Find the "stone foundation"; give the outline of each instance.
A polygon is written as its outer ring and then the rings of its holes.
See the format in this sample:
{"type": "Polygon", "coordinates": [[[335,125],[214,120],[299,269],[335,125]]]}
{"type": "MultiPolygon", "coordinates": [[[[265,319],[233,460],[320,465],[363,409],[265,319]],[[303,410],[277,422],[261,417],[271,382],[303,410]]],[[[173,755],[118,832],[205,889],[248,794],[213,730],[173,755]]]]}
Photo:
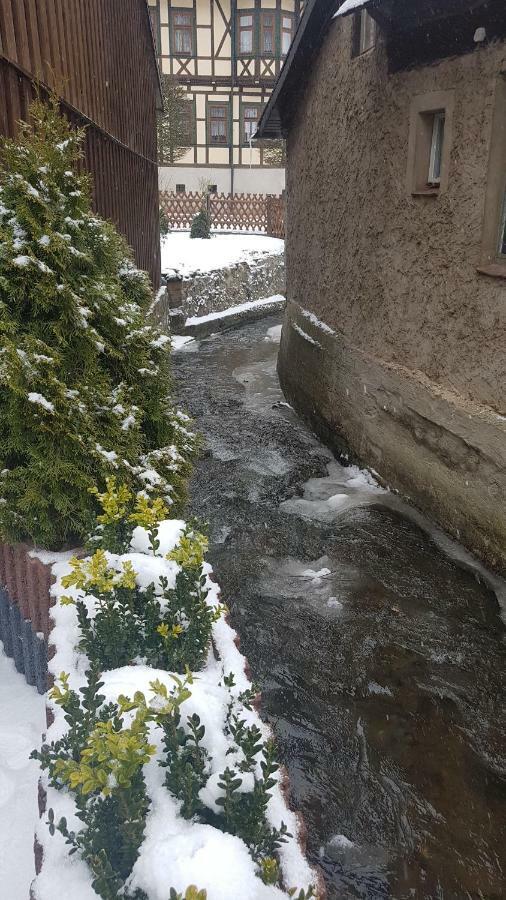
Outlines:
{"type": "Polygon", "coordinates": [[[376,471],[383,481],[409,499],[490,566],[505,574],[506,566],[506,421],[491,410],[444,390],[421,373],[382,360],[352,346],[339,334],[307,317],[296,303],[289,302],[285,318],[278,365],[281,384],[288,399],[324,440],[338,452],[350,452],[359,461],[376,471]]]}

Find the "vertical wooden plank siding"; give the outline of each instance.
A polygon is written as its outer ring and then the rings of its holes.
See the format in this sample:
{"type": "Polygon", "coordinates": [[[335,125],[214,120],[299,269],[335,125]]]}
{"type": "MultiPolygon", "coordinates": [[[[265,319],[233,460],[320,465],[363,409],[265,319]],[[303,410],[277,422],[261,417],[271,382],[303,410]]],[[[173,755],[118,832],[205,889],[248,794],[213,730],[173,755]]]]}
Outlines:
{"type": "Polygon", "coordinates": [[[99,214],[113,221],[133,248],[138,265],[149,272],[155,288],[159,287],[160,269],[158,210],[158,178],[156,144],[156,110],[158,95],[158,76],[145,0],[0,0],[0,133],[13,137],[39,82],[45,97],[48,89],[56,91],[61,98],[62,108],[73,124],[87,126],[84,150],[84,166],[94,177],[94,207],[99,214]]]}

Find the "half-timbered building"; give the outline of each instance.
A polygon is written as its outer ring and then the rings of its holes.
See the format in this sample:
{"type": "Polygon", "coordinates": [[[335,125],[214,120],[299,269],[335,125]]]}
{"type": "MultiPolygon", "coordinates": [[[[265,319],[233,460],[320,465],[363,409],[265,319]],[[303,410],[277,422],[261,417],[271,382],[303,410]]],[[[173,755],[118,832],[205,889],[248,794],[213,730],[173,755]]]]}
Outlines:
{"type": "Polygon", "coordinates": [[[205,183],[224,193],[280,193],[284,187],[284,169],[276,158],[251,142],[258,122],[288,52],[301,12],[304,0],[149,0],[153,27],[162,74],[175,76],[186,89],[188,105],[188,149],[174,165],[160,167],[160,185],[162,189],[182,191],[197,190],[205,183]]]}

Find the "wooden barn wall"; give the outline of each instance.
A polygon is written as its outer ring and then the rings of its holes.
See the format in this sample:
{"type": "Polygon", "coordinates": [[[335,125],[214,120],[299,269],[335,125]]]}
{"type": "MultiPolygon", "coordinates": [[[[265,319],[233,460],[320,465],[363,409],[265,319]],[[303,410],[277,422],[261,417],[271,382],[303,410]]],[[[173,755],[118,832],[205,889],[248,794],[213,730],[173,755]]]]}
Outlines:
{"type": "Polygon", "coordinates": [[[62,108],[74,123],[88,126],[85,148],[85,165],[94,177],[94,205],[98,213],[114,222],[133,248],[138,266],[149,272],[155,288],[159,287],[160,269],[158,206],[158,175],[156,153],[156,123],[157,77],[145,0],[0,0],[0,132],[13,137],[18,121],[26,117],[28,105],[35,93],[36,82],[53,89],[62,97],[62,108]]]}

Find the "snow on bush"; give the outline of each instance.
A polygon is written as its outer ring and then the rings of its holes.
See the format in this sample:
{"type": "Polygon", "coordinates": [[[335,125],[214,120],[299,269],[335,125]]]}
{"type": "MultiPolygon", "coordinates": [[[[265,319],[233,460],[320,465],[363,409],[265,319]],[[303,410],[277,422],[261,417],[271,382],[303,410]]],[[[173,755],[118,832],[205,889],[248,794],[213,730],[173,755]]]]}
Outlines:
{"type": "Polygon", "coordinates": [[[271,900],[291,896],[305,900],[313,895],[314,876],[299,848],[297,819],[283,801],[273,740],[254,708],[255,691],[245,673],[245,662],[236,645],[236,636],[227,622],[210,566],[204,561],[206,539],[183,521],[166,519],[164,505],[140,499],[113,480],[98,498],[103,510],[91,542],[96,552],[82,560],[66,558],[52,566],[55,577],[52,640],[56,652],[49,666],[57,679],[49,700],[55,717],[41,751],[33,753],[40,763],[47,792],[47,814],[37,833],[43,849],[43,867],[33,886],[34,900],[51,900],[67,892],[76,900],[128,898],[137,900],[271,900]]]}
{"type": "Polygon", "coordinates": [[[37,102],[30,107],[30,125],[23,124],[18,138],[0,143],[0,537],[12,541],[28,539],[49,548],[78,543],[87,533],[95,504],[89,489],[114,473],[137,492],[161,497],[176,510],[181,501],[194,441],[185,418],[172,407],[169,377],[169,342],[147,320],[153,293],[147,275],[134,268],[129,247],[111,224],[96,217],[91,210],[91,185],[88,177],[78,172],[84,131],[71,128],[54,103],[49,105],[37,102]]]}

